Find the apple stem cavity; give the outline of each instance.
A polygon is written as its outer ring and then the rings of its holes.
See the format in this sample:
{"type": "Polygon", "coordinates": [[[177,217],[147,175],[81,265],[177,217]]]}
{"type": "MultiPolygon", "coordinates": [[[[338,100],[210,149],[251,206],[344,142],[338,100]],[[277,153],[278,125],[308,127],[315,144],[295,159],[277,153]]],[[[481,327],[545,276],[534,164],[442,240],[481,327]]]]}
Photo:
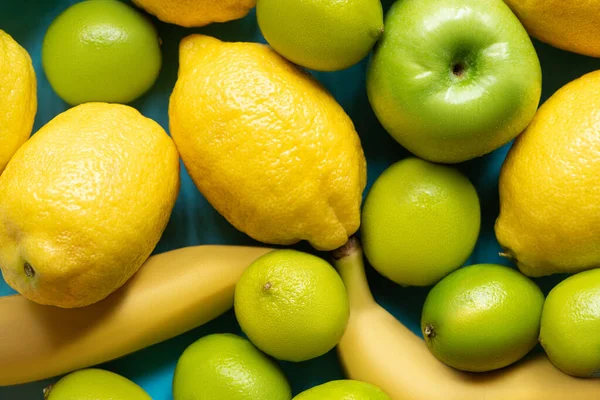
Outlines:
{"type": "Polygon", "coordinates": [[[457,62],[452,65],[452,72],[455,76],[459,78],[463,76],[465,72],[466,68],[465,64],[461,62],[457,62]]]}

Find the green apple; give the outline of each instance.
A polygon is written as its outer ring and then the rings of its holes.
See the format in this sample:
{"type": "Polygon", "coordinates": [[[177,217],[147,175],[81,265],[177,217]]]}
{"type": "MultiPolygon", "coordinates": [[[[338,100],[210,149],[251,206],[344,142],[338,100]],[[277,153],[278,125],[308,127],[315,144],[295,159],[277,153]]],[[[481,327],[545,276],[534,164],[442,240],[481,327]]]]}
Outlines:
{"type": "Polygon", "coordinates": [[[535,49],[524,27],[502,0],[400,0],[393,5],[386,18],[384,34],[372,58],[367,77],[367,88],[370,102],[378,118],[384,127],[397,141],[414,154],[433,162],[452,163],[468,160],[488,153],[511,141],[526,128],[534,116],[540,101],[541,91],[541,68],[535,49]]]}

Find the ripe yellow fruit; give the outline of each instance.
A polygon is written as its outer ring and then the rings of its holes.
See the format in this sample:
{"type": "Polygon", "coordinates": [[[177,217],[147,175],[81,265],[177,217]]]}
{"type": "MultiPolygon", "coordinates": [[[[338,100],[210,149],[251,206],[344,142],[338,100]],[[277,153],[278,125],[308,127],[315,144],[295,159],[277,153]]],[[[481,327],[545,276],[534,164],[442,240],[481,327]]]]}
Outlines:
{"type": "Polygon", "coordinates": [[[0,175],[15,152],[29,137],[31,133],[37,108],[36,77],[29,54],[9,35],[0,29],[0,107],[1,111],[0,116],[0,175]]]}
{"type": "Polygon", "coordinates": [[[0,177],[0,265],[5,281],[24,296],[38,303],[68,308],[88,305],[102,299],[125,283],[151,254],[168,222],[179,189],[179,170],[178,153],[172,141],[159,125],[129,106],[101,103],[88,103],[71,109],[54,118],[19,149],[0,177]]]}
{"type": "Polygon", "coordinates": [[[198,27],[207,25],[214,22],[226,22],[232,20],[243,18],[256,4],[256,0],[133,0],[134,4],[142,8],[162,21],[175,24],[186,27],[198,27]]]}
{"type": "Polygon", "coordinates": [[[368,285],[364,268],[362,251],[358,242],[351,238],[348,244],[334,253],[334,264],[347,288],[350,302],[350,320],[345,333],[337,348],[340,361],[348,378],[376,385],[394,400],[541,400],[600,399],[600,381],[593,379],[579,379],[566,375],[553,366],[545,355],[539,354],[528,358],[512,366],[488,373],[465,373],[449,367],[436,359],[428,349],[423,340],[402,324],[391,314],[375,302],[368,285]]]}
{"type": "Polygon", "coordinates": [[[519,136],[509,153],[500,173],[500,214],[496,224],[496,235],[499,242],[516,262],[521,271],[527,275],[536,277],[556,273],[571,273],[596,267],[600,264],[600,190],[598,179],[600,175],[600,70],[586,75],[568,84],[555,93],[540,109],[527,130],[519,136]]]}
{"type": "Polygon", "coordinates": [[[19,295],[0,297],[0,386],[15,385],[48,378],[115,359],[186,332],[207,322],[222,314],[233,306],[235,286],[243,272],[253,260],[273,250],[259,247],[221,246],[202,245],[175,250],[150,257],[139,271],[119,290],[105,299],[88,307],[69,309],[37,305],[19,295]]]}
{"type": "Polygon", "coordinates": [[[569,51],[595,57],[600,57],[600,36],[597,31],[600,24],[600,0],[571,1],[557,0],[504,0],[518,17],[531,35],[553,46],[569,51]]]}
{"type": "Polygon", "coordinates": [[[181,42],[179,78],[171,98],[169,111],[171,132],[185,165],[197,187],[214,207],[235,227],[262,242],[287,245],[306,239],[318,249],[331,250],[344,244],[360,225],[360,206],[366,181],[366,163],[359,139],[351,120],[331,95],[316,81],[265,45],[254,43],[225,43],[208,36],[192,35],[181,42]]]}

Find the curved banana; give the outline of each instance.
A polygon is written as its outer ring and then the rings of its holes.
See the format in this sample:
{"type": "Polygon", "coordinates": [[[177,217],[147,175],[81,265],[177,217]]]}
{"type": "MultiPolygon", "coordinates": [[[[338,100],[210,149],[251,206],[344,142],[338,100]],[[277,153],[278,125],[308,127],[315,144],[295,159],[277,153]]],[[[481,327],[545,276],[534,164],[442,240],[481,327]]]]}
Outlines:
{"type": "Polygon", "coordinates": [[[265,248],[226,246],[197,246],[176,250],[150,257],[138,272],[120,289],[101,302],[83,308],[65,309],[39,305],[17,295],[0,298],[0,386],[18,384],[47,378],[108,361],[176,336],[212,320],[232,307],[235,286],[244,269],[259,257],[272,250],[265,248]]]}
{"type": "Polygon", "coordinates": [[[367,382],[380,387],[394,400],[539,400],[600,399],[600,380],[575,378],[564,374],[554,367],[544,354],[529,358],[503,370],[482,374],[473,374],[457,371],[438,361],[430,352],[423,341],[376,303],[370,291],[365,274],[361,247],[357,240],[353,237],[344,247],[334,252],[335,264],[347,288],[350,299],[351,312],[348,327],[338,347],[338,354],[349,378],[367,382]]]}

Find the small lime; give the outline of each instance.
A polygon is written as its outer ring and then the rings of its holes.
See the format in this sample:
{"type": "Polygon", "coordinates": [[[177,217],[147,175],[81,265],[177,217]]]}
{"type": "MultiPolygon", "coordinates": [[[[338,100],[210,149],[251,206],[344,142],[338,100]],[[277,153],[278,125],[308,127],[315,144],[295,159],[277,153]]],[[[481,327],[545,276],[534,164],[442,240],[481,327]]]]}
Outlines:
{"type": "Polygon", "coordinates": [[[282,372],[275,362],[255,348],[248,340],[232,334],[212,334],[199,339],[187,348],[180,358],[176,366],[173,383],[173,400],[215,400],[219,399],[236,400],[291,400],[291,387],[282,372]]]}
{"type": "Polygon", "coordinates": [[[372,266],[380,273],[398,284],[409,286],[425,286],[433,284],[465,263],[475,246],[480,228],[480,206],[476,191],[469,179],[454,168],[435,164],[415,158],[407,158],[389,167],[377,180],[368,194],[363,210],[362,237],[365,254],[372,266]]]}
{"type": "Polygon", "coordinates": [[[279,53],[296,64],[316,70],[329,71],[341,70],[356,64],[367,55],[383,32],[383,12],[380,0],[258,0],[257,5],[257,17],[260,28],[267,41],[279,53]]]}
{"type": "Polygon", "coordinates": [[[376,386],[363,382],[352,380],[340,380],[329,382],[312,388],[301,393],[292,400],[391,400],[389,396],[376,386]]]}
{"type": "Polygon", "coordinates": [[[234,305],[236,317],[243,331],[256,346],[267,354],[282,360],[299,362],[321,356],[335,347],[344,333],[349,317],[349,305],[345,287],[341,279],[333,267],[321,258],[302,252],[291,250],[277,250],[263,256],[252,263],[242,276],[236,287],[234,305]]]}
{"type": "Polygon", "coordinates": [[[571,276],[554,287],[548,295],[542,312],[540,342],[552,363],[558,368],[567,374],[580,377],[600,377],[600,269],[594,269],[571,276]]]}
{"type": "Polygon", "coordinates": [[[457,369],[475,372],[480,372],[503,368],[521,359],[536,345],[540,327],[540,320],[544,299],[543,293],[535,283],[515,270],[504,266],[488,264],[481,264],[462,268],[452,273],[438,283],[429,293],[424,304],[421,323],[422,333],[431,352],[441,361],[457,369]]]}
{"type": "Polygon", "coordinates": [[[150,21],[143,15],[128,5],[116,0],[87,0],[71,6],[56,18],[49,28],[44,39],[42,51],[42,63],[47,77],[52,87],[63,100],[72,105],[88,102],[100,102],[129,103],[145,93],[156,82],[162,62],[158,33],[150,21]]]}
{"type": "Polygon", "coordinates": [[[77,371],[67,375],[62,378],[54,385],[45,390],[44,397],[47,400],[81,400],[85,399],[104,400],[152,400],[150,396],[141,388],[133,382],[117,374],[105,370],[92,368],[77,371]]]}

